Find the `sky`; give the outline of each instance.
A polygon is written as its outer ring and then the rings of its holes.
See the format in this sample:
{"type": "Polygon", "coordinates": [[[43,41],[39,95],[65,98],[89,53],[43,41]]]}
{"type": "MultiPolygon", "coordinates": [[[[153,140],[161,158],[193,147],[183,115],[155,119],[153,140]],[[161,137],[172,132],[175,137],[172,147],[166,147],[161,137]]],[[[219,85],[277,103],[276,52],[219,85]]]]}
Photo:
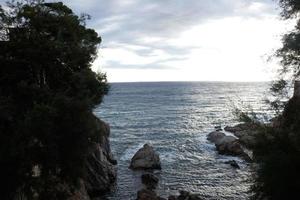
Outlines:
{"type": "Polygon", "coordinates": [[[87,24],[101,35],[103,41],[99,48],[98,57],[93,64],[92,70],[106,72],[109,82],[156,81],[267,81],[272,79],[278,66],[278,61],[274,59],[268,63],[268,59],[281,44],[281,36],[293,27],[291,22],[281,20],[279,15],[280,10],[275,0],[64,0],[63,2],[73,9],[77,14],[84,13],[90,14],[92,18],[87,24]]]}

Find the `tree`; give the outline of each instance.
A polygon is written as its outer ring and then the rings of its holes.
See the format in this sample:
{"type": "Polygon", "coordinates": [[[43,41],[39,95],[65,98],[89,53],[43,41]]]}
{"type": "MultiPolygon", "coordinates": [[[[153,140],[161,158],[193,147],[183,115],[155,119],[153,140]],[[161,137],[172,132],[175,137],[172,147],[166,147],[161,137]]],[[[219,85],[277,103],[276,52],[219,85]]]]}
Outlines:
{"type": "Polygon", "coordinates": [[[90,16],[84,15],[79,17],[69,8],[62,3],[47,3],[41,0],[28,0],[8,3],[8,10],[0,6],[0,167],[1,185],[0,189],[1,199],[12,199],[17,192],[23,193],[30,199],[64,199],[76,189],[80,178],[85,179],[85,171],[84,164],[89,144],[96,137],[95,132],[96,126],[92,109],[102,101],[103,97],[108,91],[108,86],[105,74],[95,73],[90,69],[92,61],[96,58],[97,48],[102,40],[95,31],[86,27],[85,22],[90,16]]]}
{"type": "Polygon", "coordinates": [[[278,111],[275,122],[273,126],[264,126],[257,138],[257,143],[254,149],[254,155],[256,159],[260,164],[258,169],[253,188],[255,194],[254,199],[269,199],[273,200],[290,199],[295,199],[298,195],[300,188],[299,180],[300,176],[299,170],[300,166],[300,97],[294,95],[289,101],[285,100],[289,90],[289,83],[293,83],[300,77],[300,20],[299,16],[300,10],[300,2],[297,0],[278,0],[282,10],[281,16],[286,19],[296,18],[297,24],[294,30],[284,35],[282,40],[283,46],[277,50],[276,54],[281,60],[281,68],[279,72],[279,80],[274,83],[271,88],[272,93],[276,98],[270,105],[278,111]]]}

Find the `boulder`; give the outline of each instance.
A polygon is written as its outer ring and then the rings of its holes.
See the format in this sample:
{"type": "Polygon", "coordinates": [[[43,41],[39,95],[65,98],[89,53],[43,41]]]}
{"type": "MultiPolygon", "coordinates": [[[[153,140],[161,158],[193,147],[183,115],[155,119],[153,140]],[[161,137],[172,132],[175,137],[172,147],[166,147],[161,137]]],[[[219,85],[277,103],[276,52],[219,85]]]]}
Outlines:
{"type": "Polygon", "coordinates": [[[161,165],[159,155],[154,151],[153,147],[148,144],[145,144],[142,148],[138,150],[131,160],[130,167],[132,169],[161,169],[161,165]]]}
{"type": "Polygon", "coordinates": [[[217,149],[219,153],[223,154],[232,155],[236,156],[241,154],[243,151],[243,150],[237,138],[236,138],[232,136],[225,136],[219,140],[217,141],[219,142],[215,143],[217,149]]]}
{"type": "Polygon", "coordinates": [[[225,137],[225,133],[218,131],[214,131],[210,133],[209,133],[207,137],[208,140],[214,143],[219,143],[222,138],[225,137]]]}
{"type": "Polygon", "coordinates": [[[155,175],[151,174],[144,174],[141,176],[142,182],[146,187],[148,189],[152,190],[156,188],[159,181],[159,180],[155,175]]]}

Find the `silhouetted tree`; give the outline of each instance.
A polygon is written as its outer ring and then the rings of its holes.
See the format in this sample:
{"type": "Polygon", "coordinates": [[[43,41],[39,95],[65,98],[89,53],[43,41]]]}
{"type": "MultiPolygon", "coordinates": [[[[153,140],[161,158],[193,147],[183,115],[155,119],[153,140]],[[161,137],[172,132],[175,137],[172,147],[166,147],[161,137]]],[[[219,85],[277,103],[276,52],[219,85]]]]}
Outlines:
{"type": "Polygon", "coordinates": [[[257,143],[254,149],[254,155],[259,164],[258,172],[253,189],[255,193],[254,199],[269,199],[273,200],[290,199],[297,199],[298,193],[300,189],[300,138],[300,97],[296,96],[287,101],[289,89],[289,83],[293,84],[295,80],[299,78],[300,74],[300,21],[299,17],[300,9],[300,0],[279,0],[279,4],[282,8],[282,18],[287,19],[296,18],[297,24],[293,30],[285,35],[282,40],[284,45],[276,51],[276,56],[280,58],[282,66],[279,73],[280,79],[273,84],[271,88],[271,92],[276,98],[271,102],[271,106],[277,110],[277,115],[273,126],[264,126],[257,138],[257,143]]]}
{"type": "Polygon", "coordinates": [[[23,193],[30,199],[64,199],[73,192],[77,185],[79,178],[85,178],[84,160],[85,162],[89,142],[95,138],[95,121],[91,110],[101,102],[103,97],[108,91],[108,87],[105,74],[95,73],[90,69],[91,65],[97,54],[97,48],[102,40],[95,31],[86,27],[85,22],[90,16],[84,15],[79,17],[69,8],[62,3],[49,3],[39,0],[28,0],[30,1],[11,2],[5,8],[0,6],[0,164],[1,168],[0,173],[0,193],[1,199],[12,199],[16,193],[23,193]]]}

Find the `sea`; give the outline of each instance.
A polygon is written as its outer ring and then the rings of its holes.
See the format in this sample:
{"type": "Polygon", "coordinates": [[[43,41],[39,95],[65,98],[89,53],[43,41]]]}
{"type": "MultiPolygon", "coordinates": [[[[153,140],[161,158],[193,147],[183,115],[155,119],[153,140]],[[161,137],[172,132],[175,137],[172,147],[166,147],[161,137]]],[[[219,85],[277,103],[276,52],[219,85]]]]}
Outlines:
{"type": "Polygon", "coordinates": [[[135,200],[137,196],[137,191],[142,188],[140,176],[146,172],[140,171],[134,171],[128,168],[131,160],[136,151],[146,143],[151,144],[160,156],[162,169],[151,171],[160,179],[156,192],[164,198],[181,190],[193,192],[208,200],[240,200],[249,199],[251,195],[250,188],[253,183],[253,166],[239,158],[235,157],[220,155],[216,152],[215,146],[206,139],[208,133],[214,130],[216,126],[236,125],[239,121],[233,113],[236,108],[243,109],[257,114],[262,120],[266,120],[269,106],[264,102],[268,95],[269,83],[263,82],[173,82],[135,82],[133,83],[111,83],[110,93],[104,98],[104,102],[95,109],[94,113],[100,118],[110,124],[111,129],[110,142],[112,151],[118,162],[117,168],[118,174],[117,181],[111,192],[106,195],[106,199],[113,200],[135,200]],[[240,169],[235,169],[224,162],[235,159],[240,166],[240,169]]]}

